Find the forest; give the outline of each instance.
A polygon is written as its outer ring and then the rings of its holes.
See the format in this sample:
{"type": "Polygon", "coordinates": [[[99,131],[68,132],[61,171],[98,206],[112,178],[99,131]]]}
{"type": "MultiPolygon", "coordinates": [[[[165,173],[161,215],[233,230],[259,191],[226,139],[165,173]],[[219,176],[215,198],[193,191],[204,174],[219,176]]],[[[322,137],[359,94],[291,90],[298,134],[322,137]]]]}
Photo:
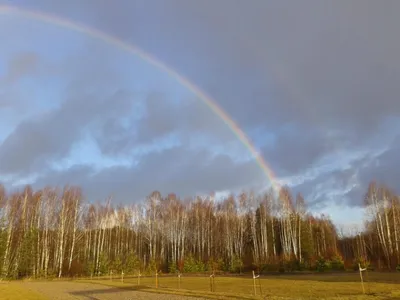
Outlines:
{"type": "Polygon", "coordinates": [[[49,187],[34,191],[30,185],[16,192],[10,193],[0,185],[0,278],[91,276],[107,275],[111,272],[115,274],[144,274],[159,271],[165,273],[218,272],[237,273],[255,270],[259,272],[286,272],[307,270],[316,271],[336,271],[358,268],[358,264],[376,270],[397,270],[400,263],[399,238],[400,198],[386,186],[371,182],[365,194],[364,202],[366,215],[364,231],[349,237],[340,233],[328,216],[313,216],[307,208],[305,199],[299,194],[294,196],[288,187],[282,187],[277,196],[272,190],[262,195],[247,193],[228,197],[222,201],[217,201],[211,196],[180,199],[176,194],[162,195],[155,190],[143,202],[117,206],[110,197],[102,202],[93,203],[86,201],[81,189],[73,186],[49,187]]]}

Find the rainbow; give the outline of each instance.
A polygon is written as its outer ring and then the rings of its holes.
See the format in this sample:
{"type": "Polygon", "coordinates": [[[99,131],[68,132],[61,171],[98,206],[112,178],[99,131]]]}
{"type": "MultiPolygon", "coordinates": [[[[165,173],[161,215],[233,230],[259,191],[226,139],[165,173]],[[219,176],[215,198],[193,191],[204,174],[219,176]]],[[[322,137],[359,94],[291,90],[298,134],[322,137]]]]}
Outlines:
{"type": "Polygon", "coordinates": [[[101,31],[55,15],[8,5],[0,5],[0,14],[10,14],[14,13],[24,17],[47,23],[74,31],[102,41],[107,44],[111,45],[138,57],[168,74],[189,90],[200,99],[226,124],[249,151],[256,160],[259,166],[270,182],[276,193],[280,190],[280,185],[276,179],[274,173],[265,160],[258,152],[249,138],[223,109],[208,95],[198,87],[173,69],[153,56],[134,45],[125,42],[115,37],[101,31]]]}

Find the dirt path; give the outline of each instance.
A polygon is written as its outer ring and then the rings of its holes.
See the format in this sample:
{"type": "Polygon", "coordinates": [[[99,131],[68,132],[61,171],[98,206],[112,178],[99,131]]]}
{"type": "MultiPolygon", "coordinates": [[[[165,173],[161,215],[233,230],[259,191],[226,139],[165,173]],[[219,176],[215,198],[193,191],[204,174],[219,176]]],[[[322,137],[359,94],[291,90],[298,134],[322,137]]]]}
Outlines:
{"type": "Polygon", "coordinates": [[[187,300],[201,299],[198,298],[174,295],[160,294],[150,293],[138,291],[133,291],[127,290],[95,284],[70,282],[25,282],[21,284],[27,289],[32,290],[40,293],[49,299],[54,300],[73,300],[77,299],[82,300],[134,300],[152,300],[161,299],[170,300],[174,299],[187,300]]]}

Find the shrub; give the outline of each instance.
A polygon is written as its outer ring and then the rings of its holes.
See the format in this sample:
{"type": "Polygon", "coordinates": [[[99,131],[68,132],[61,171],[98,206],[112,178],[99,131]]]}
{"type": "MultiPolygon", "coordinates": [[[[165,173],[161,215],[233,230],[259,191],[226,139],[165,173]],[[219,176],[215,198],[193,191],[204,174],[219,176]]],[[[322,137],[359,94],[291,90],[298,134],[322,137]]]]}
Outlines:
{"type": "Polygon", "coordinates": [[[206,270],[206,266],[201,260],[197,260],[199,261],[196,261],[196,272],[204,272],[206,270]]]}
{"type": "Polygon", "coordinates": [[[184,260],[178,260],[177,265],[178,270],[181,272],[183,272],[184,268],[184,260]]]}
{"type": "Polygon", "coordinates": [[[344,262],[341,256],[339,255],[335,255],[331,260],[330,266],[331,264],[331,269],[337,271],[341,271],[345,269],[344,266],[344,262]]]}
{"type": "Polygon", "coordinates": [[[243,266],[243,262],[239,257],[235,255],[232,259],[230,263],[229,270],[229,272],[234,273],[240,273],[243,266]]]}
{"type": "Polygon", "coordinates": [[[183,269],[185,273],[192,273],[196,271],[196,264],[195,260],[192,255],[190,255],[185,259],[184,263],[184,267],[183,269]]]}
{"type": "Polygon", "coordinates": [[[151,259],[149,263],[149,264],[145,270],[145,273],[149,275],[154,275],[156,271],[158,271],[157,261],[156,263],[155,259],[151,259]]]}
{"type": "Polygon", "coordinates": [[[108,274],[109,269],[110,265],[110,263],[109,259],[106,255],[102,253],[99,258],[99,267],[97,276],[98,275],[103,275],[108,274]]]}
{"type": "Polygon", "coordinates": [[[224,268],[224,263],[222,259],[214,260],[212,257],[205,266],[205,271],[209,271],[209,272],[213,271],[217,271],[225,269],[224,268]]]}
{"type": "Polygon", "coordinates": [[[202,261],[198,260],[197,260],[191,255],[190,255],[185,259],[184,263],[183,270],[186,274],[187,273],[204,272],[206,270],[206,266],[205,265],[202,261]]]}
{"type": "Polygon", "coordinates": [[[358,270],[359,268],[359,263],[361,267],[361,268],[365,268],[369,269],[370,267],[370,263],[366,258],[360,257],[358,258],[356,258],[353,262],[353,268],[354,270],[358,270]]]}
{"type": "Polygon", "coordinates": [[[276,262],[272,262],[268,263],[261,265],[261,271],[262,273],[271,272],[277,272],[279,269],[280,265],[276,262]]]}
{"type": "Polygon", "coordinates": [[[95,267],[94,261],[90,260],[92,261],[89,261],[89,262],[85,264],[85,274],[89,276],[93,276],[94,275],[95,267]]]}
{"type": "Polygon", "coordinates": [[[298,259],[294,258],[292,258],[292,259],[285,262],[285,269],[290,272],[297,271],[304,271],[306,268],[306,266],[303,260],[301,263],[298,259]]]}
{"type": "Polygon", "coordinates": [[[319,272],[324,272],[330,269],[331,269],[331,265],[330,261],[325,259],[326,258],[321,257],[320,258],[316,260],[316,270],[319,272]]]}
{"type": "Polygon", "coordinates": [[[170,262],[168,266],[168,269],[169,273],[177,273],[177,264],[174,262],[170,262]]]}
{"type": "Polygon", "coordinates": [[[111,270],[112,270],[117,273],[118,273],[118,274],[122,272],[123,268],[123,263],[120,257],[116,257],[118,258],[115,258],[113,262],[110,265],[111,270]]]}
{"type": "Polygon", "coordinates": [[[123,272],[126,272],[128,274],[133,274],[137,272],[140,268],[140,264],[139,259],[135,253],[130,253],[132,254],[129,254],[126,260],[125,267],[124,265],[125,271],[123,272]]]}

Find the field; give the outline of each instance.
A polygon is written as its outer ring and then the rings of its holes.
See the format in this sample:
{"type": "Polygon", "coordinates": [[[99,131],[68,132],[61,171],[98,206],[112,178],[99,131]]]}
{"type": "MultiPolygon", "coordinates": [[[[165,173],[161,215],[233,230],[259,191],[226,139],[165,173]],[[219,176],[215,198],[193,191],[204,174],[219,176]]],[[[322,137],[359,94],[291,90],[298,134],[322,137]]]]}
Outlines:
{"type": "Polygon", "coordinates": [[[193,299],[197,298],[222,299],[357,299],[361,300],[372,299],[400,299],[400,275],[396,273],[369,273],[365,283],[365,294],[363,294],[361,285],[357,272],[344,274],[274,275],[265,276],[261,279],[256,279],[256,297],[254,291],[253,279],[248,275],[240,277],[215,277],[215,292],[210,292],[210,279],[205,276],[182,276],[179,289],[178,277],[159,276],[157,289],[155,277],[144,277],[140,279],[140,286],[135,277],[124,278],[124,282],[116,278],[111,279],[107,278],[89,280],[85,279],[65,281],[60,280],[44,281],[25,281],[0,284],[0,299],[22,299],[31,300],[54,299],[62,300],[77,299],[98,300],[127,299],[141,299],[145,300],[160,299],[193,299]]]}
{"type": "Polygon", "coordinates": [[[30,300],[39,300],[48,299],[44,297],[41,294],[24,287],[21,283],[11,282],[13,283],[1,282],[0,285],[0,299],[5,300],[21,299],[30,300]]]}

